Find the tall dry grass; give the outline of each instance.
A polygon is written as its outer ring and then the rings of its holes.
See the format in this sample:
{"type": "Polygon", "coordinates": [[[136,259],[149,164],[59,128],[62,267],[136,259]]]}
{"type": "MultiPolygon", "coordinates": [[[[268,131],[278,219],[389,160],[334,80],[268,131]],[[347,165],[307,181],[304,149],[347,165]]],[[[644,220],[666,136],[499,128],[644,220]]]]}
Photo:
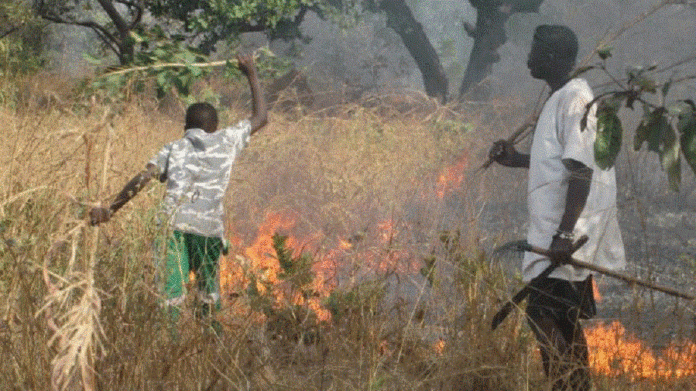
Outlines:
{"type": "MultiPolygon", "coordinates": [[[[228,199],[228,224],[236,246],[224,261],[230,269],[248,263],[244,251],[270,212],[292,213],[295,222],[282,233],[300,238],[295,255],[304,249],[323,270],[330,269],[332,296],[289,282],[283,288],[322,298],[320,304],[332,313],[331,321],[317,321],[307,301],[269,305],[247,284],[228,288],[219,319],[223,326],[221,335],[186,310],[177,325],[171,326],[160,305],[155,245],[164,236],[154,219],[164,186],[149,186],[107,224],[95,228],[85,224],[85,212],[96,203],[109,201],[164,143],[182,136],[182,104],[163,105],[137,93],[107,104],[104,97],[79,97],[67,85],[43,74],[38,87],[1,109],[5,142],[1,145],[0,226],[0,293],[3,305],[0,320],[0,389],[181,390],[522,390],[546,388],[532,337],[518,312],[495,332],[489,331],[490,317],[516,284],[507,262],[490,262],[489,245],[519,235],[512,227],[508,233],[488,232],[480,211],[489,204],[502,209],[498,221],[513,227],[515,202],[523,202],[513,176],[501,176],[509,185],[497,188],[489,175],[473,174],[491,141],[515,126],[514,114],[525,108],[501,104],[464,107],[441,106],[417,94],[386,94],[312,110],[305,108],[272,111],[270,125],[251,142],[235,166],[228,199]],[[466,176],[452,181],[442,197],[437,184],[448,166],[459,163],[466,176]],[[349,241],[351,247],[335,256],[340,241],[349,241]],[[513,204],[498,203],[502,193],[512,198],[513,204]],[[385,220],[393,225],[386,231],[382,228],[385,220]]],[[[220,88],[232,98],[231,108],[222,111],[223,123],[248,116],[248,98],[243,85],[220,88]]],[[[623,389],[626,378],[602,378],[601,390],[623,389]]],[[[661,389],[659,383],[631,384],[632,389],[661,389]]],[[[693,384],[693,378],[675,383],[683,389],[693,384]]],[[[259,275],[259,270],[245,270],[247,279],[259,275]]]]}

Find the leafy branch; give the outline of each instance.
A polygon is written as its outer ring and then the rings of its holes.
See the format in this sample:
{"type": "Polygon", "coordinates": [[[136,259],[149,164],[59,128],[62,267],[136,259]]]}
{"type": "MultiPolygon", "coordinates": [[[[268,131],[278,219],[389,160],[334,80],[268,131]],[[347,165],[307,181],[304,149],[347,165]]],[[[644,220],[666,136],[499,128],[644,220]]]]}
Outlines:
{"type": "MultiPolygon", "coordinates": [[[[198,50],[186,44],[183,40],[168,36],[162,29],[155,27],[142,34],[131,33],[131,37],[143,48],[136,55],[133,62],[127,66],[108,69],[103,73],[93,78],[91,86],[96,89],[103,89],[118,92],[125,86],[135,84],[141,87],[146,80],[153,80],[159,99],[173,89],[181,96],[189,97],[194,83],[208,76],[213,68],[222,68],[223,76],[234,79],[241,75],[236,58],[212,61],[198,50]]],[[[282,69],[286,65],[280,60],[267,48],[260,48],[255,53],[255,57],[260,58],[257,64],[259,71],[264,73],[277,71],[282,69]]],[[[102,60],[85,55],[86,59],[95,64],[100,64],[102,60]]]]}
{"type": "Polygon", "coordinates": [[[188,63],[182,62],[160,63],[116,69],[105,73],[98,77],[105,77],[121,75],[134,72],[149,71],[156,71],[165,68],[212,68],[216,67],[236,65],[238,61],[235,59],[227,59],[218,61],[206,62],[188,63]]]}
{"type": "Polygon", "coordinates": [[[673,79],[658,83],[653,76],[657,66],[645,68],[636,67],[627,69],[625,80],[619,80],[606,69],[606,61],[611,55],[609,47],[596,51],[602,62],[595,65],[583,68],[578,72],[584,72],[591,69],[600,69],[608,75],[617,89],[600,94],[587,104],[581,123],[582,130],[587,127],[588,115],[596,108],[597,134],[594,146],[595,160],[600,168],[605,169],[613,167],[622,143],[623,126],[618,114],[623,107],[633,110],[636,102],[641,104],[643,109],[642,121],[636,129],[633,144],[634,151],[639,151],[646,143],[648,151],[658,155],[662,168],[666,171],[670,188],[677,192],[681,181],[681,157],[685,159],[696,175],[696,104],[690,99],[668,100],[668,95],[674,83],[694,79],[696,75],[673,79]]]}

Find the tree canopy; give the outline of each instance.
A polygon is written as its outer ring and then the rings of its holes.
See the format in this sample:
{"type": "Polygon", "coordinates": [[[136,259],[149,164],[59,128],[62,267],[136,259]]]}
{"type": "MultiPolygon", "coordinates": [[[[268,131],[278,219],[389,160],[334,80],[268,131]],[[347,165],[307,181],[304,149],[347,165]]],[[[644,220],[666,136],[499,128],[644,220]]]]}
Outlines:
{"type": "Polygon", "coordinates": [[[44,34],[44,23],[37,19],[31,8],[21,2],[9,0],[0,0],[0,37],[0,71],[4,74],[10,74],[30,72],[36,70],[44,64],[44,58],[42,54],[44,34]]]}
{"type": "MultiPolygon", "coordinates": [[[[405,0],[218,0],[214,1],[192,0],[184,2],[172,0],[35,0],[36,9],[41,17],[52,22],[86,27],[94,31],[107,49],[116,55],[121,65],[135,70],[148,72],[156,80],[159,93],[173,87],[186,96],[194,80],[205,75],[211,66],[224,66],[230,73],[235,71],[231,61],[210,62],[209,57],[219,43],[236,44],[241,34],[249,32],[263,32],[271,39],[304,39],[300,27],[309,11],[323,19],[341,23],[366,13],[383,13],[386,17],[386,25],[398,34],[422,74],[426,93],[444,102],[448,97],[448,81],[436,50],[405,0]]],[[[681,179],[680,162],[683,157],[696,173],[696,104],[688,99],[668,100],[669,89],[677,80],[663,80],[659,82],[649,76],[652,69],[629,69],[625,78],[610,75],[617,88],[597,96],[599,131],[595,148],[596,158],[602,167],[612,166],[620,149],[623,129],[617,114],[622,107],[633,109],[636,102],[643,107],[643,120],[635,131],[634,150],[646,145],[648,150],[657,154],[673,189],[677,188],[681,179]]],[[[476,11],[476,25],[464,24],[464,29],[473,42],[470,58],[458,92],[459,99],[474,90],[474,95],[485,99],[486,93],[473,89],[491,73],[493,64],[499,61],[498,49],[507,41],[506,22],[515,13],[537,12],[544,0],[468,0],[476,11]]],[[[8,13],[5,34],[10,34],[23,20],[20,12],[8,13]]],[[[606,71],[606,60],[612,55],[606,48],[596,51],[602,62],[582,70],[595,69],[606,71]]],[[[638,19],[644,18],[672,2],[664,0],[638,19]]],[[[120,77],[128,70],[110,73],[120,77]]],[[[9,2],[0,2],[0,6],[8,7],[9,2]]]]}

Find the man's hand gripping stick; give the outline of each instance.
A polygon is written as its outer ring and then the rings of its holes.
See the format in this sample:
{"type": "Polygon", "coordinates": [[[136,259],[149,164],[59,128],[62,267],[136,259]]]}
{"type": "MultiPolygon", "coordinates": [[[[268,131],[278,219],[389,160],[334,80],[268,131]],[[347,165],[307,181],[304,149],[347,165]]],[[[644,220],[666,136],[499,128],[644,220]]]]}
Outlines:
{"type": "Polygon", "coordinates": [[[589,238],[583,234],[573,245],[570,254],[566,253],[559,254],[548,250],[542,249],[529,245],[528,243],[518,244],[518,250],[535,252],[547,256],[551,260],[551,264],[545,268],[542,272],[523,287],[510,301],[506,302],[502,308],[495,314],[492,320],[491,326],[494,331],[498,327],[514,308],[518,306],[531,292],[536,282],[547,277],[562,263],[566,263],[570,256],[587,242],[589,238]]]}

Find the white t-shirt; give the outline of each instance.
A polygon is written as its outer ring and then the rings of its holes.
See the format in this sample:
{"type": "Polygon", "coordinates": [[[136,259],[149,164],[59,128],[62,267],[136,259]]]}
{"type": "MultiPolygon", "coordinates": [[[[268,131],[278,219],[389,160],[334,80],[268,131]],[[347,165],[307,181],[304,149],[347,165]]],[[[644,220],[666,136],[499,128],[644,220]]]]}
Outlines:
{"type": "Polygon", "coordinates": [[[248,120],[243,120],[233,127],[224,128],[212,133],[208,133],[201,129],[188,129],[183,138],[167,144],[148,162],[157,166],[160,174],[160,181],[168,183],[164,202],[165,212],[174,230],[211,237],[224,237],[224,216],[223,199],[229,183],[231,167],[238,154],[248,142],[252,126],[248,120]]]}
{"type": "MultiPolygon", "coordinates": [[[[573,258],[614,270],[624,268],[626,263],[623,244],[617,218],[615,169],[603,170],[596,165],[594,157],[594,143],[596,135],[595,106],[589,112],[586,129],[581,130],[580,124],[586,105],[594,98],[591,89],[584,79],[574,79],[552,94],[545,104],[537,123],[531,148],[528,190],[528,205],[530,224],[527,240],[532,245],[548,249],[564,213],[570,173],[563,164],[563,159],[571,159],[582,163],[593,170],[591,186],[586,205],[576,224],[574,232],[577,237],[584,234],[588,235],[589,241],[573,254],[573,258]]],[[[523,280],[528,281],[540,274],[549,264],[549,260],[538,254],[526,252],[523,261],[523,280]]],[[[583,281],[591,273],[587,270],[575,268],[568,265],[560,265],[549,277],[573,281],[583,281]]]]}

